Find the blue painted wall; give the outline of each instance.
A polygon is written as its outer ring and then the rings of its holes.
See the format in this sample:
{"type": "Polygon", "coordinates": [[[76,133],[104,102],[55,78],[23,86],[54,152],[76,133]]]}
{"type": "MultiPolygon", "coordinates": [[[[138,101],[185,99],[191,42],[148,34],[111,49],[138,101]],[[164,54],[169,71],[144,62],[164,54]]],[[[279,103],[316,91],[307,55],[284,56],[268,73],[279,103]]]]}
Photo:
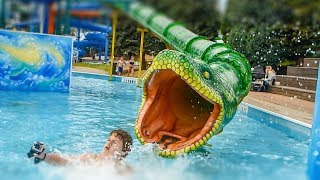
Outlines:
{"type": "Polygon", "coordinates": [[[10,90],[33,91],[45,91],[68,92],[70,84],[71,65],[72,59],[72,51],[73,45],[72,38],[68,37],[43,34],[39,34],[0,30],[0,90],[10,90]]]}

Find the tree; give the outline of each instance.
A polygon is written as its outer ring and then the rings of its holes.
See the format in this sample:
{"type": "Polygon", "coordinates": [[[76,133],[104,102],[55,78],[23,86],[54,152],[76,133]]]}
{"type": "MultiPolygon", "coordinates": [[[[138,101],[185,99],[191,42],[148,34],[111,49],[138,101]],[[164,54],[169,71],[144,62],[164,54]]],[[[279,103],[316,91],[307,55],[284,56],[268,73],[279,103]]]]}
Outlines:
{"type": "Polygon", "coordinates": [[[318,57],[320,49],[319,12],[314,9],[319,9],[320,3],[316,4],[314,0],[309,1],[309,3],[302,0],[265,0],[267,1],[248,0],[238,1],[234,0],[230,0],[229,5],[223,24],[223,32],[225,36],[224,38],[230,42],[233,47],[243,53],[249,59],[253,66],[258,64],[263,65],[271,64],[275,66],[280,65],[282,61],[287,60],[296,61],[305,57],[318,57]]]}
{"type": "MultiPolygon", "coordinates": [[[[216,15],[218,14],[214,6],[213,0],[196,1],[190,0],[176,0],[173,7],[172,1],[168,0],[142,0],[146,3],[158,10],[162,12],[170,18],[181,22],[187,26],[193,32],[206,37],[209,39],[213,39],[218,36],[219,24],[219,17],[216,15]]],[[[139,53],[140,41],[140,35],[137,31],[138,24],[124,15],[120,15],[117,27],[117,39],[115,53],[116,56],[126,55],[129,51],[137,55],[139,53]]],[[[145,34],[145,42],[144,47],[145,53],[150,54],[156,55],[161,50],[165,49],[165,45],[161,40],[156,37],[152,35],[152,31],[145,34]]],[[[110,39],[112,38],[110,34],[110,39]]]]}
{"type": "Polygon", "coordinates": [[[248,29],[242,27],[244,26],[238,26],[232,29],[232,30],[225,40],[237,51],[245,55],[253,67],[254,66],[258,65],[263,66],[269,65],[276,66],[280,62],[280,58],[277,54],[279,53],[275,47],[272,42],[272,31],[265,25],[261,25],[248,29]]]}
{"type": "MultiPolygon", "coordinates": [[[[137,25],[134,21],[123,15],[120,15],[117,25],[116,44],[115,52],[115,56],[119,56],[128,55],[128,52],[132,52],[135,55],[139,53],[140,37],[140,36],[136,29],[137,25]]],[[[112,33],[111,35],[110,34],[112,40],[112,33]]]]}
{"type": "Polygon", "coordinates": [[[169,17],[186,25],[186,27],[195,33],[199,35],[204,36],[212,40],[218,36],[218,32],[220,28],[219,14],[216,9],[214,3],[215,5],[215,0],[203,0],[199,1],[189,0],[175,0],[174,3],[170,0],[141,0],[148,4],[156,9],[160,11],[169,17]]]}
{"type": "MultiPolygon", "coordinates": [[[[136,56],[140,53],[140,34],[137,30],[139,24],[135,22],[128,17],[124,16],[125,15],[120,15],[118,22],[117,27],[116,41],[115,56],[129,56],[128,53],[131,53],[136,56]]],[[[165,46],[163,42],[159,39],[153,36],[151,33],[147,32],[146,34],[145,32],[144,49],[145,53],[150,54],[152,53],[155,54],[164,49],[165,49],[165,46]]],[[[111,40],[113,35],[109,35],[111,40]]],[[[111,49],[111,44],[110,42],[109,48],[111,49]]]]}

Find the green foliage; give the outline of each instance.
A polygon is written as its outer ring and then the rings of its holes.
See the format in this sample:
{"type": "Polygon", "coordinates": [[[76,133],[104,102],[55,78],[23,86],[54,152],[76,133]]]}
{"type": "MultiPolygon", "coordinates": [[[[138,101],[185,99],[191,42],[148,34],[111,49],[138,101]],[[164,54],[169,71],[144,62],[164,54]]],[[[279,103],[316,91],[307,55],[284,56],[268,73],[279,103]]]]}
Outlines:
{"type": "Polygon", "coordinates": [[[320,3],[316,3],[317,0],[312,0],[308,1],[302,0],[268,0],[264,1],[252,0],[244,0],[240,1],[234,0],[229,0],[229,5],[222,27],[222,31],[225,35],[224,39],[228,41],[233,47],[245,55],[253,66],[258,65],[266,65],[281,66],[286,64],[281,61],[286,60],[295,61],[307,57],[319,57],[320,53],[320,30],[319,26],[320,22],[320,3]]]}
{"type": "MultiPolygon", "coordinates": [[[[168,0],[141,0],[162,12],[169,17],[183,23],[192,31],[200,35],[205,36],[212,40],[218,36],[218,32],[222,32],[223,38],[237,50],[245,55],[250,61],[252,65],[270,65],[275,66],[288,64],[282,62],[285,60],[296,61],[305,57],[320,57],[320,3],[316,0],[267,0],[263,1],[257,0],[229,0],[229,4],[225,16],[221,17],[215,8],[215,0],[204,0],[200,1],[188,0],[178,0],[174,1],[168,0]]],[[[139,54],[140,39],[140,35],[136,30],[137,24],[125,16],[119,19],[117,39],[116,55],[126,54],[130,51],[139,54]]],[[[149,54],[156,54],[160,51],[165,48],[164,44],[150,33],[146,33],[145,44],[145,52],[149,54]]]]}
{"type": "Polygon", "coordinates": [[[319,29],[320,19],[320,4],[319,0],[286,0],[286,5],[292,8],[293,10],[293,14],[295,21],[304,26],[309,26],[318,27],[319,29]]]}
{"type": "MultiPolygon", "coordinates": [[[[129,54],[133,54],[138,57],[140,50],[140,34],[137,30],[138,26],[138,24],[129,18],[123,15],[122,14],[119,18],[117,26],[115,56],[124,56],[128,59],[129,54]]],[[[144,52],[148,54],[156,54],[160,51],[166,48],[163,42],[159,39],[153,36],[151,33],[147,32],[146,34],[145,32],[144,47],[144,52]]],[[[112,39],[112,34],[110,34],[110,39],[112,39]]],[[[109,46],[111,52],[111,42],[109,46]]]]}
{"type": "Polygon", "coordinates": [[[144,49],[145,53],[149,54],[153,54],[155,55],[157,54],[164,49],[166,49],[165,44],[158,38],[154,36],[153,35],[151,32],[147,32],[149,33],[145,33],[145,38],[144,49]]]}
{"type": "Polygon", "coordinates": [[[242,1],[236,0],[229,0],[227,11],[225,19],[229,23],[231,27],[237,24],[241,24],[247,27],[254,27],[260,24],[268,24],[281,23],[285,22],[292,21],[292,9],[285,4],[285,0],[241,0],[242,1]]]}
{"type": "Polygon", "coordinates": [[[296,26],[293,27],[285,25],[275,25],[270,27],[264,24],[250,28],[245,28],[241,25],[234,27],[226,37],[225,40],[236,50],[244,54],[248,59],[253,66],[259,65],[263,66],[267,65],[271,65],[274,67],[283,65],[282,61],[286,59],[296,61],[302,58],[307,57],[319,57],[320,41],[320,32],[315,31],[309,28],[305,27],[304,28],[296,26]]]}
{"type": "MultiPolygon", "coordinates": [[[[134,21],[123,15],[119,17],[117,27],[115,54],[115,56],[119,56],[128,55],[129,51],[136,55],[139,54],[140,39],[140,35],[137,31],[137,25],[134,21]]],[[[110,34],[110,39],[112,39],[112,34],[110,34]]]]}
{"type": "Polygon", "coordinates": [[[175,0],[174,2],[171,0],[141,0],[150,5],[161,12],[162,12],[169,17],[186,25],[186,27],[195,33],[209,38],[211,40],[218,36],[218,32],[220,27],[219,14],[216,9],[215,2],[214,0],[203,0],[199,1],[189,0],[175,0]]]}
{"type": "Polygon", "coordinates": [[[257,26],[252,28],[248,30],[240,26],[233,28],[226,40],[226,42],[230,44],[237,51],[245,55],[253,66],[259,65],[262,66],[270,65],[274,66],[278,64],[280,60],[277,55],[278,51],[272,42],[270,28],[264,25],[260,25],[262,26],[257,26]]]}
{"type": "MultiPolygon", "coordinates": [[[[192,31],[202,36],[208,37],[210,39],[214,39],[218,34],[219,25],[219,21],[214,5],[213,0],[198,1],[188,0],[176,0],[173,5],[172,0],[144,0],[142,1],[150,5],[154,8],[162,12],[169,17],[184,24],[192,31]]],[[[126,16],[122,15],[118,20],[117,31],[117,39],[115,51],[115,56],[119,56],[123,55],[127,56],[130,51],[136,55],[140,54],[139,53],[140,43],[140,34],[137,30],[138,24],[126,16]]],[[[149,32],[145,34],[144,52],[148,54],[152,54],[156,55],[160,51],[166,48],[163,42],[152,34],[153,33],[149,32]]],[[[109,46],[111,52],[111,42],[109,46]]],[[[112,39],[112,35],[110,35],[110,39],[112,39]]]]}

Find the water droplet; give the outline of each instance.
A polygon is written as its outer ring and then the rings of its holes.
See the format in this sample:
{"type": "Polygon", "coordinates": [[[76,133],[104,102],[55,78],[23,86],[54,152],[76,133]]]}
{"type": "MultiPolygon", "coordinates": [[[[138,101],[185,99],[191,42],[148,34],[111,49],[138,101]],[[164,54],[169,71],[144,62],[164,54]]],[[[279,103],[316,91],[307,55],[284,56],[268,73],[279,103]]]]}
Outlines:
{"type": "Polygon", "coordinates": [[[194,117],[195,120],[197,117],[194,117]]]}
{"type": "Polygon", "coordinates": [[[198,103],[199,105],[199,100],[198,103]]]}
{"type": "Polygon", "coordinates": [[[192,108],[194,108],[194,105],[192,105],[192,108]]]}
{"type": "Polygon", "coordinates": [[[313,153],[314,156],[318,156],[319,154],[319,153],[316,149],[313,153]]]}

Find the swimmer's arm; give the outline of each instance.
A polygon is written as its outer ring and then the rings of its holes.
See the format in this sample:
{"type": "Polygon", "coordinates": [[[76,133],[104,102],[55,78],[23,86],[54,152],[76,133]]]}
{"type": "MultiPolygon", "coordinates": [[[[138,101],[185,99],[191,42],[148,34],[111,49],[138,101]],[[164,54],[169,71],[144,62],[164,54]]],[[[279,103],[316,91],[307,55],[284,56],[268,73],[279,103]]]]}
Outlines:
{"type": "MultiPolygon", "coordinates": [[[[46,162],[53,165],[67,165],[67,164],[72,162],[73,161],[88,162],[89,160],[93,160],[97,158],[97,154],[84,154],[77,156],[62,156],[55,154],[46,154],[46,156],[44,160],[46,162]]],[[[42,159],[45,157],[39,157],[38,158],[42,159]]]]}
{"type": "Polygon", "coordinates": [[[46,162],[50,164],[57,165],[65,165],[69,163],[69,160],[67,158],[60,156],[56,154],[46,154],[46,156],[44,160],[46,162]]]}

